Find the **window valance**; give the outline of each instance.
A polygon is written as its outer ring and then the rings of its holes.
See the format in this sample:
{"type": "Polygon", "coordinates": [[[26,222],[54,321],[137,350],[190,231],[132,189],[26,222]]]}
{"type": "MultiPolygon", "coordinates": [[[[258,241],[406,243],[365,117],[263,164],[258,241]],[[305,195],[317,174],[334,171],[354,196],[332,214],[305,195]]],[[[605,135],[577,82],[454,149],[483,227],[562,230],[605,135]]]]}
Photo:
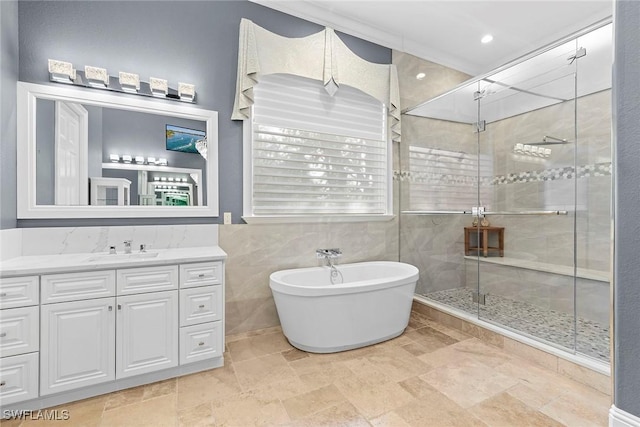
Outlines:
{"type": "Polygon", "coordinates": [[[277,35],[258,26],[248,19],[242,19],[240,25],[238,65],[236,90],[232,120],[243,120],[249,117],[249,109],[253,103],[253,87],[258,83],[260,75],[280,73],[291,74],[322,81],[328,93],[332,95],[339,89],[341,83],[358,89],[377,99],[387,107],[388,115],[388,123],[393,141],[399,141],[401,132],[398,78],[395,66],[391,64],[378,64],[369,62],[354,54],[330,28],[309,36],[300,38],[289,38],[277,35]]]}

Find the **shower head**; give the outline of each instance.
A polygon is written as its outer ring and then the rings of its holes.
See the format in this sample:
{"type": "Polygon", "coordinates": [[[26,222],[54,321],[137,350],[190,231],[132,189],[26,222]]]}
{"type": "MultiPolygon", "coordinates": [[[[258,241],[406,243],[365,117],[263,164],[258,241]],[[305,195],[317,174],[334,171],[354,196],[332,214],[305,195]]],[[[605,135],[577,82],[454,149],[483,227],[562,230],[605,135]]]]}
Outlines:
{"type": "Polygon", "coordinates": [[[541,141],[538,141],[529,143],[527,144],[533,146],[548,145],[552,145],[565,144],[570,142],[569,140],[554,137],[552,136],[544,135],[541,141]]]}

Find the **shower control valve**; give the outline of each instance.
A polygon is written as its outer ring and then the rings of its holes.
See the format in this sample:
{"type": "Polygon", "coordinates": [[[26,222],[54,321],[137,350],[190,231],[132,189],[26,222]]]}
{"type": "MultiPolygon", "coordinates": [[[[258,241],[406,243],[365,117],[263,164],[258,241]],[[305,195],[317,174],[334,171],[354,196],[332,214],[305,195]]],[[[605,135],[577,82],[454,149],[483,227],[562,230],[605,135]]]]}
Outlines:
{"type": "Polygon", "coordinates": [[[485,207],[483,206],[474,207],[476,206],[472,207],[472,216],[481,217],[483,217],[485,213],[485,207]]]}

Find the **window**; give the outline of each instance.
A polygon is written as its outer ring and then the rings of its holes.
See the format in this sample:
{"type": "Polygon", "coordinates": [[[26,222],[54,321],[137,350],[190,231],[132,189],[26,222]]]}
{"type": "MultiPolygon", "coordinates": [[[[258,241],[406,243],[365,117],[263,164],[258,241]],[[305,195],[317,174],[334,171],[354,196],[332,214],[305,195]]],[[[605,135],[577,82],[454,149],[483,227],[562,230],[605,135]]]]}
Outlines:
{"type": "Polygon", "coordinates": [[[335,95],[330,96],[319,81],[286,74],[272,74],[261,77],[255,88],[251,118],[245,121],[244,152],[245,163],[244,202],[244,219],[269,218],[291,216],[311,218],[339,216],[343,219],[391,215],[391,152],[387,137],[386,110],[382,103],[357,89],[342,85],[335,95]]]}
{"type": "Polygon", "coordinates": [[[409,146],[409,163],[410,177],[409,204],[410,210],[423,211],[447,211],[451,210],[468,211],[474,206],[478,206],[478,197],[485,208],[490,209],[493,196],[493,190],[490,183],[493,173],[493,162],[491,157],[485,154],[479,155],[440,149],[409,146]],[[478,194],[478,173],[481,178],[480,194],[478,194]]]}

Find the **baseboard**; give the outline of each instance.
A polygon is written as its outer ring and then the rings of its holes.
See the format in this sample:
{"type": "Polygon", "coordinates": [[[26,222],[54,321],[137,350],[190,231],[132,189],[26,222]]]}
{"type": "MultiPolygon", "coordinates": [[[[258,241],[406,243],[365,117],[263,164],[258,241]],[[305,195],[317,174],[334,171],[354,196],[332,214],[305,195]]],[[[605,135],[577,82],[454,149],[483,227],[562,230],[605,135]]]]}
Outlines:
{"type": "Polygon", "coordinates": [[[634,415],[622,410],[618,408],[614,405],[612,405],[609,411],[609,427],[640,427],[640,418],[634,415]]]}

